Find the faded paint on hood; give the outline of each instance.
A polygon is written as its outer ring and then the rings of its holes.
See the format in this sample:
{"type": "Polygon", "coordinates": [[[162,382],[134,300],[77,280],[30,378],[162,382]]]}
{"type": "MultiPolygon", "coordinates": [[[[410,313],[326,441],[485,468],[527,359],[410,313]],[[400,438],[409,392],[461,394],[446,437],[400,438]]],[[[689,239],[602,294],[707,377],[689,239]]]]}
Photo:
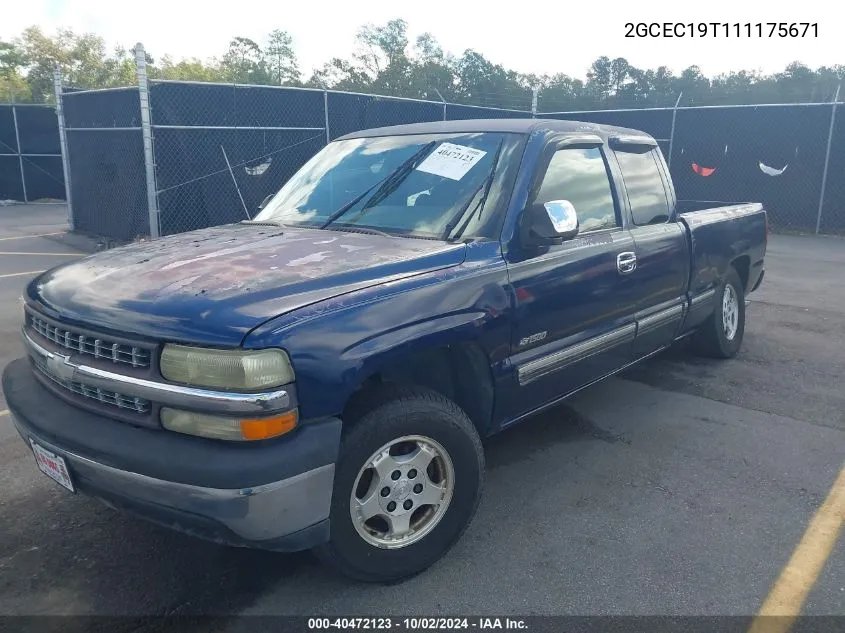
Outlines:
{"type": "Polygon", "coordinates": [[[241,224],[210,228],[101,252],[44,273],[30,283],[26,295],[50,316],[83,325],[160,340],[195,342],[199,344],[238,346],[247,332],[267,320],[307,305],[366,287],[462,263],[466,246],[444,242],[325,230],[241,224]]]}

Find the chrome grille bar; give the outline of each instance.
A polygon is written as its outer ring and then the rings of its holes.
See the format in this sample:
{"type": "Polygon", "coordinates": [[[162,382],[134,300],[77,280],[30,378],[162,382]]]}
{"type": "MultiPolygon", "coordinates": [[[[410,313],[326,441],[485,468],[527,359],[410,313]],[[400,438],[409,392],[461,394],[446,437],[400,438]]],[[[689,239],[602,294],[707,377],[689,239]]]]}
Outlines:
{"type": "Polygon", "coordinates": [[[102,358],[113,362],[126,364],[136,368],[146,368],[150,367],[151,355],[150,350],[140,347],[97,338],[93,340],[69,328],[62,328],[52,325],[35,315],[29,315],[29,323],[32,329],[43,337],[66,349],[92,356],[96,359],[102,358]]]}
{"type": "Polygon", "coordinates": [[[78,395],[104,403],[143,414],[149,413],[151,409],[151,404],[149,400],[130,396],[113,391],[105,390],[99,387],[94,387],[78,381],[64,380],[52,374],[39,362],[35,362],[35,366],[40,373],[58,385],[78,395]]]}
{"type": "Polygon", "coordinates": [[[194,411],[237,416],[258,414],[263,415],[277,411],[286,411],[296,407],[294,387],[290,385],[270,391],[250,393],[219,391],[150,380],[106,370],[102,368],[86,365],[57,352],[50,351],[39,344],[30,334],[27,327],[23,329],[22,335],[30,357],[61,379],[69,379],[75,382],[81,382],[93,389],[100,388],[104,393],[119,390],[122,395],[141,399],[145,401],[194,411]],[[55,365],[55,371],[50,363],[55,365]]]}

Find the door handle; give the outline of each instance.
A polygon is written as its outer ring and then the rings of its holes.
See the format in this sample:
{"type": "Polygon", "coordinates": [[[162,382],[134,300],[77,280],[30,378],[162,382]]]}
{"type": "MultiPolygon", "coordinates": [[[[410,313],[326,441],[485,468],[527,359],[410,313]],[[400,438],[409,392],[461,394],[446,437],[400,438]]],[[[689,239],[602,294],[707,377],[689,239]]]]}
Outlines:
{"type": "Polygon", "coordinates": [[[624,252],[617,255],[617,269],[620,274],[628,274],[632,272],[636,269],[636,254],[633,252],[624,252]]]}

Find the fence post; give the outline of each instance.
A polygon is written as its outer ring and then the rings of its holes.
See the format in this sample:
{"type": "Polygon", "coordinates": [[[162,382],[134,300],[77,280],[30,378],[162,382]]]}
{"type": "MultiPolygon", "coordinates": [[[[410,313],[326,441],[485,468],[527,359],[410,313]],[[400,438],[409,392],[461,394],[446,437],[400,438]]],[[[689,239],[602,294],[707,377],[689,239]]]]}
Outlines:
{"type": "Polygon", "coordinates": [[[159,218],[153,146],[148,85],[146,67],[146,55],[142,43],[137,43],[135,47],[136,72],[139,91],[142,137],[146,177],[146,181],[150,236],[153,239],[160,237],[159,218]]]}
{"type": "Polygon", "coordinates": [[[56,112],[62,162],[68,220],[69,229],[74,230],[75,226],[71,192],[71,173],[69,161],[69,155],[64,115],[63,106],[63,98],[62,77],[60,69],[56,67],[53,74],[54,90],[56,102],[56,112]]]}
{"type": "Polygon", "coordinates": [[[447,103],[446,101],[438,89],[434,88],[434,89],[441,101],[443,106],[443,121],[447,121],[447,103]]]}
{"type": "Polygon", "coordinates": [[[328,145],[331,141],[329,122],[328,94],[328,89],[324,89],[324,122],[326,138],[326,144],[328,145]]]}
{"type": "Polygon", "coordinates": [[[536,87],[532,87],[532,95],[531,112],[532,118],[536,118],[538,110],[538,103],[539,87],[535,86],[536,87]]]}
{"type": "Polygon", "coordinates": [[[668,167],[671,169],[671,165],[673,153],[673,149],[675,129],[676,117],[678,107],[683,94],[684,93],[680,92],[673,108],[669,147],[668,167]]]}
{"type": "Polygon", "coordinates": [[[13,116],[13,120],[19,163],[22,187],[23,191],[24,203],[28,203],[28,199],[25,179],[23,159],[23,150],[20,143],[20,139],[17,116],[16,113],[16,107],[14,104],[14,95],[13,98],[13,104],[11,108],[13,116]]]}
{"type": "Polygon", "coordinates": [[[821,189],[815,230],[815,234],[819,234],[823,209],[823,205],[826,191],[826,185],[831,147],[834,130],[836,110],[840,92],[841,84],[839,84],[836,90],[833,102],[830,120],[829,132],[822,178],[821,189]]]}

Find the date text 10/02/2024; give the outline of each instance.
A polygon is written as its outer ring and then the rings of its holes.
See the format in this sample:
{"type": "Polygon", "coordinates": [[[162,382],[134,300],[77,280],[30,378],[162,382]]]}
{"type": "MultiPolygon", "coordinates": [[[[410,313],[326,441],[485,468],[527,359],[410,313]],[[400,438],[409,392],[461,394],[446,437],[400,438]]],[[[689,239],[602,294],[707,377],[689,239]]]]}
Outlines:
{"type": "Polygon", "coordinates": [[[517,618],[482,617],[476,618],[412,617],[406,618],[353,617],[349,618],[308,618],[308,630],[438,630],[505,630],[524,630],[528,628],[524,620],[517,618]]]}
{"type": "Polygon", "coordinates": [[[814,38],[818,37],[818,23],[801,22],[795,23],[782,22],[738,23],[706,22],[669,22],[637,23],[627,22],[625,26],[625,38],[632,38],[691,38],[733,38],[814,38]]]}

